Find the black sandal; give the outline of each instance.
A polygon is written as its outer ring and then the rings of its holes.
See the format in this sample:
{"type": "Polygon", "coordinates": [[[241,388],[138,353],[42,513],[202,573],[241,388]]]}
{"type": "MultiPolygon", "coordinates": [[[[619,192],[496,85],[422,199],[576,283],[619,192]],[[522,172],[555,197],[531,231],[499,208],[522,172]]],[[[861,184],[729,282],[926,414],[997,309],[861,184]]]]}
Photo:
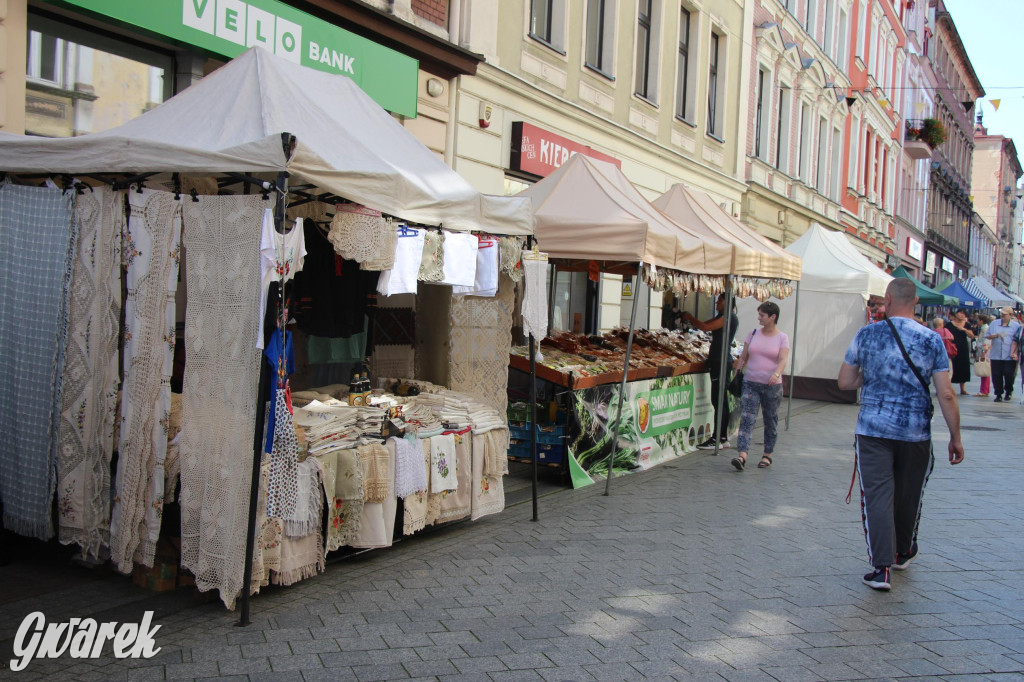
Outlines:
{"type": "Polygon", "coordinates": [[[738,456],[731,459],[731,464],[739,471],[744,470],[745,466],[745,459],[738,456]]]}
{"type": "Polygon", "coordinates": [[[772,458],[768,455],[762,455],[761,460],[758,465],[758,468],[768,468],[772,463],[772,458]]]}

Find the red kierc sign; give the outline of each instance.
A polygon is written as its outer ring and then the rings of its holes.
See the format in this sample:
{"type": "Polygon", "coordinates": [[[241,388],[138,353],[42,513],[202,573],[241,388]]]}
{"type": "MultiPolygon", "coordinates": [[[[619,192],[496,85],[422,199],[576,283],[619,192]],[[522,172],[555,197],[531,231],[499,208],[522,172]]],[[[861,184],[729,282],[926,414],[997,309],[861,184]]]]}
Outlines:
{"type": "Polygon", "coordinates": [[[580,154],[611,163],[621,169],[621,161],[591,148],[525,122],[514,122],[512,126],[512,144],[510,162],[510,169],[544,177],[556,170],[574,154],[580,154]]]}

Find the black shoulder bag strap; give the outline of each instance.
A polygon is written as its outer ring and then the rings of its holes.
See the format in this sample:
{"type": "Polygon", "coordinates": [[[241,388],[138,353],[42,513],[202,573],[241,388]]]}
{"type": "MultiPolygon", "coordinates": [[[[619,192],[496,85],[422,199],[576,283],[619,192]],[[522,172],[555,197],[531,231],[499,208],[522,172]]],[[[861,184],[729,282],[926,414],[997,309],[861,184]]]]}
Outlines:
{"type": "Polygon", "coordinates": [[[931,397],[931,392],[928,383],[912,361],[903,344],[901,338],[896,329],[891,319],[886,318],[887,323],[905,360],[922,386],[928,398],[929,403],[928,416],[930,420],[934,410],[931,397]]]}

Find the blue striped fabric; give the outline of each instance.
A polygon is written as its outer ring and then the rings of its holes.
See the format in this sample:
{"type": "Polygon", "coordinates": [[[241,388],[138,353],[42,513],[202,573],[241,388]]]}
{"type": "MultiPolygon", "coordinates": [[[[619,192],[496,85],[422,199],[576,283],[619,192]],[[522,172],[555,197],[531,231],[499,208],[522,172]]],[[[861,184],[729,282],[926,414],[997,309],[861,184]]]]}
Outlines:
{"type": "Polygon", "coordinates": [[[46,539],[54,534],[51,509],[54,494],[56,453],[64,341],[67,331],[67,301],[73,251],[72,194],[45,187],[28,187],[5,184],[0,187],[0,347],[4,356],[0,366],[0,493],[4,527],[19,534],[46,539]]]}

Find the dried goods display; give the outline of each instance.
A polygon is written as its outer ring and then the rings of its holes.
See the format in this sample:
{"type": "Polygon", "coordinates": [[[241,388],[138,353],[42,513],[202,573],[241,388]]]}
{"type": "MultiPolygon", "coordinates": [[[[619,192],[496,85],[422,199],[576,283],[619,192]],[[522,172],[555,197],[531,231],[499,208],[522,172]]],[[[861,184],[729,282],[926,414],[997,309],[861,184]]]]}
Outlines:
{"type": "MultiPolygon", "coordinates": [[[[653,290],[659,292],[671,290],[676,296],[684,296],[694,293],[716,296],[724,292],[726,278],[722,276],[691,274],[657,267],[653,265],[645,264],[642,270],[643,281],[653,290]]],[[[764,301],[771,297],[782,299],[792,295],[794,288],[790,280],[756,278],[740,276],[731,277],[734,295],[740,298],[753,297],[760,301],[764,301]]]]}
{"type": "MultiPolygon", "coordinates": [[[[577,388],[621,381],[629,329],[619,327],[600,335],[589,335],[560,331],[542,340],[539,349],[542,359],[538,360],[538,374],[550,381],[577,388]]],[[[635,331],[628,376],[630,380],[683,374],[703,370],[710,344],[710,334],[694,330],[689,332],[639,329],[635,331]]],[[[513,367],[528,371],[529,356],[527,346],[512,347],[510,360],[513,367]]]]}

